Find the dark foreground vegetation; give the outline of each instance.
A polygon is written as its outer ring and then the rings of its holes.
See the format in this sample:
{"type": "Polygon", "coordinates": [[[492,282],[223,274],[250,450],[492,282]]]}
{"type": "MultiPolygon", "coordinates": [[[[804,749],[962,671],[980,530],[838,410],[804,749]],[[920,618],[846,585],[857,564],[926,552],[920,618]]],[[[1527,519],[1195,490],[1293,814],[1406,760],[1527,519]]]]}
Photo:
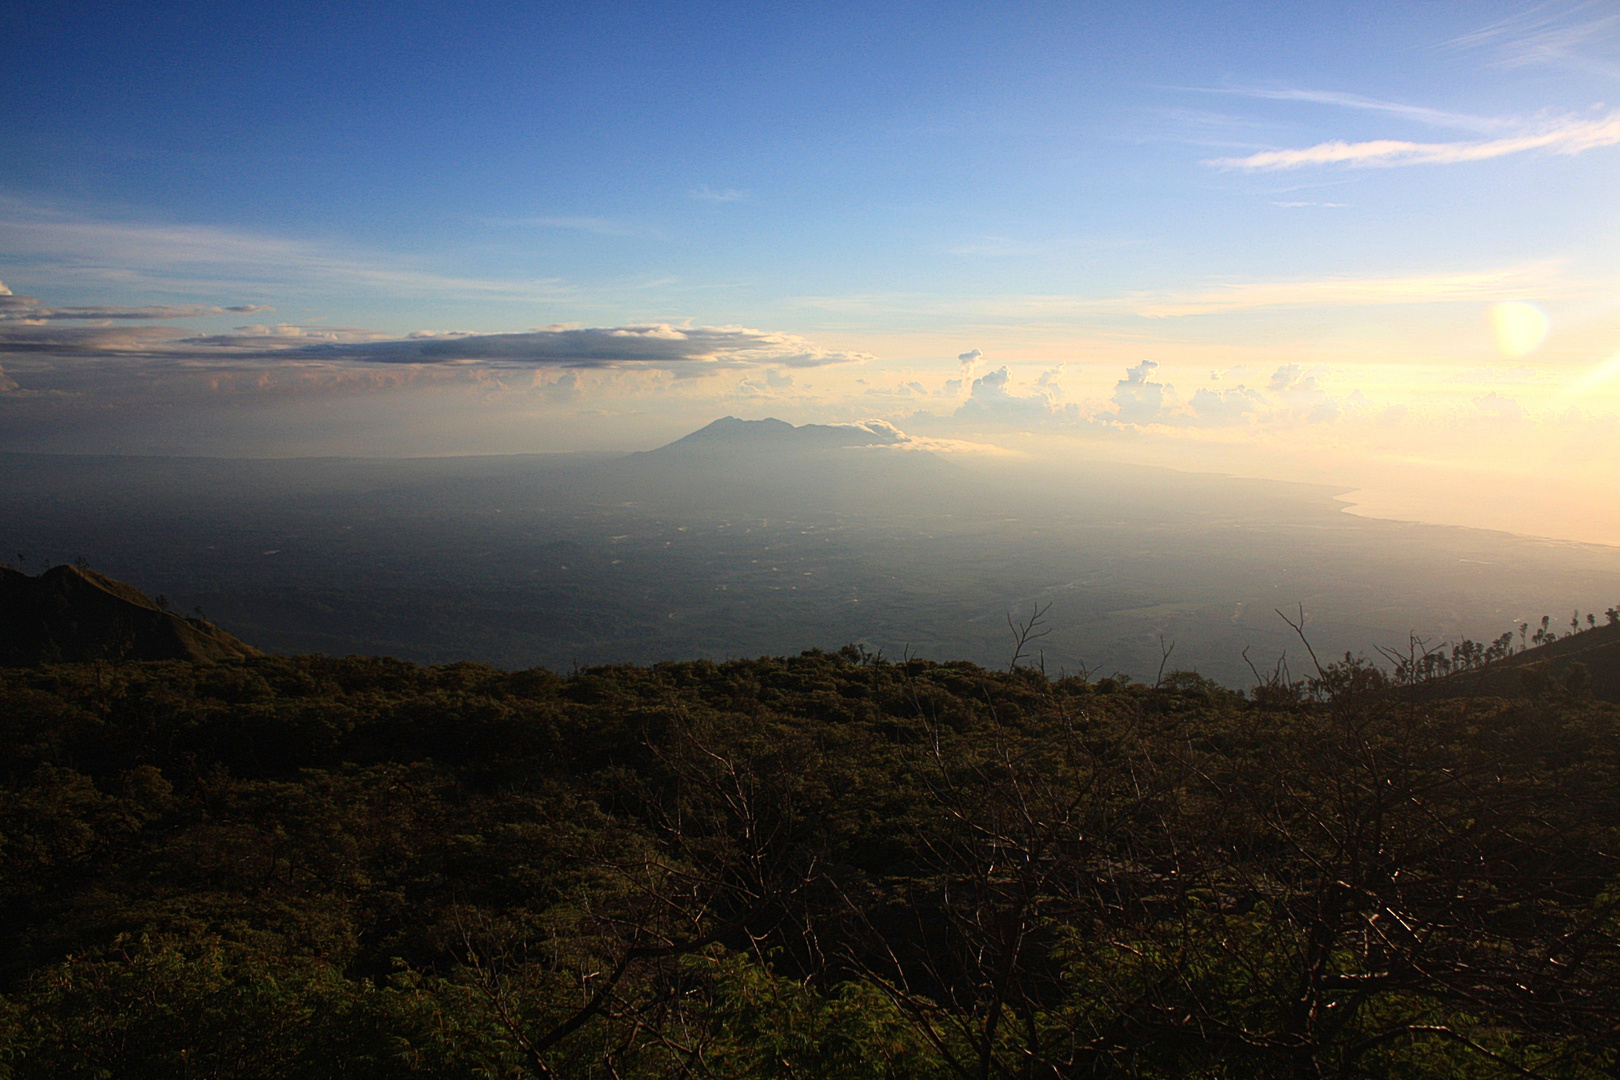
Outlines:
{"type": "Polygon", "coordinates": [[[1427,702],[1351,662],[1245,697],[1184,673],[1153,687],[919,661],[888,663],[851,649],[786,659],[507,673],[468,664],[426,669],[383,659],[251,657],[223,663],[81,663],[0,672],[0,1077],[40,1077],[1395,1077],[1608,1077],[1620,1062],[1620,711],[1557,679],[1520,701],[1474,696],[1427,702]]]}

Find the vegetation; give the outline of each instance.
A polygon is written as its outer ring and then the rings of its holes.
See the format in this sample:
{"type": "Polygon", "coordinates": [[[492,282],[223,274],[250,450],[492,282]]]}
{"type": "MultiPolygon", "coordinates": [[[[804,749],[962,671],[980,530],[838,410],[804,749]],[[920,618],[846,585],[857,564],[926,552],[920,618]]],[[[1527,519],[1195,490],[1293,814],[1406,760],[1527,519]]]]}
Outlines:
{"type": "Polygon", "coordinates": [[[1532,698],[1427,700],[1354,659],[1239,695],[1188,672],[1163,675],[1156,686],[872,657],[855,648],[783,659],[508,673],[468,664],[423,668],[381,658],[251,657],[219,664],[96,662],[0,672],[0,1077],[1058,1077],[1598,1077],[1620,1066],[1620,711],[1554,679],[1532,698]]]}

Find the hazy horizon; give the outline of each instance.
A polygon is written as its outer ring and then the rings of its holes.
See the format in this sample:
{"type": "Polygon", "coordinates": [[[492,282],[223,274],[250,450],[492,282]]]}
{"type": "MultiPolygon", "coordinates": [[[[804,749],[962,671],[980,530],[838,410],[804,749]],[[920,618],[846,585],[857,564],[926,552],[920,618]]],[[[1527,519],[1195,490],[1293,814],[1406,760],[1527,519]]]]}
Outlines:
{"type": "Polygon", "coordinates": [[[1573,611],[1599,619],[1620,600],[1620,551],[1602,546],[1358,517],[1344,512],[1342,488],[1132,466],[1058,471],[1014,455],[958,454],[887,424],[799,426],[724,418],[652,452],[417,458],[248,459],[0,454],[0,529],[27,570],[76,560],[210,617],[254,646],[287,653],[383,654],[426,663],[472,660],[509,668],[777,655],[856,644],[874,654],[1009,664],[1013,625],[1042,612],[1044,632],[1027,658],[1050,671],[1157,677],[1159,670],[1195,670],[1235,688],[1250,684],[1257,669],[1301,665],[1306,650],[1279,611],[1305,621],[1311,646],[1324,656],[1400,651],[1414,634],[1432,648],[1493,639],[1548,616],[1559,633],[1573,611]]]}

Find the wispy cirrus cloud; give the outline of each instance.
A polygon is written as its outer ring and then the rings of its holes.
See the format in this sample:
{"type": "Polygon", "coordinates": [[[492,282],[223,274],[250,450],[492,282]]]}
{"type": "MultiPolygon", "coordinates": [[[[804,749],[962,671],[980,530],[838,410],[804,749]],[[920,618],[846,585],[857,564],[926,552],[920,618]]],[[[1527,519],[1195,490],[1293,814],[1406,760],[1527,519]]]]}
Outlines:
{"type": "Polygon", "coordinates": [[[1160,319],[1284,307],[1338,308],[1386,305],[1449,303],[1481,303],[1527,296],[1549,297],[1568,293],[1573,285],[1560,276],[1560,262],[1540,261],[1467,272],[1220,283],[1199,287],[1103,296],[1064,294],[1033,294],[968,297],[936,297],[900,294],[800,297],[795,302],[816,309],[846,312],[887,311],[944,318],[957,317],[984,320],[1042,320],[1104,316],[1131,316],[1160,319]]]}
{"type": "Polygon", "coordinates": [[[1620,11],[1612,3],[1583,0],[1576,3],[1543,3],[1486,25],[1445,43],[1448,48],[1461,51],[1485,50],[1492,54],[1500,66],[1513,68],[1544,64],[1560,64],[1597,71],[1610,76],[1620,74],[1620,67],[1611,60],[1594,59],[1584,53],[1592,45],[1609,46],[1611,58],[1613,40],[1620,35],[1620,11]]]}
{"type": "Polygon", "coordinates": [[[1387,114],[1437,127],[1476,131],[1485,134],[1513,127],[1514,121],[1503,118],[1461,113],[1341,92],[1292,87],[1266,88],[1262,87],[1211,88],[1197,87],[1199,93],[1226,95],[1264,100],[1283,101],[1317,104],[1387,114]]]}
{"type": "Polygon", "coordinates": [[[645,231],[622,220],[602,217],[574,215],[546,216],[542,215],[503,220],[499,224],[557,230],[583,232],[598,236],[627,237],[640,235],[645,231]]]}
{"type": "Polygon", "coordinates": [[[1213,159],[1204,163],[1218,168],[1251,171],[1279,171],[1313,166],[1384,167],[1457,164],[1487,160],[1537,150],[1571,157],[1595,149],[1620,144],[1620,110],[1592,120],[1565,120],[1496,139],[1431,143],[1387,139],[1352,142],[1335,140],[1297,149],[1269,150],[1244,156],[1213,159]]]}
{"type": "Polygon", "coordinates": [[[1179,317],[1275,307],[1344,307],[1465,302],[1481,302],[1508,296],[1544,292],[1555,277],[1556,267],[1548,262],[1467,273],[1358,278],[1333,278],[1304,281],[1256,282],[1226,284],[1194,292],[1139,298],[1134,309],[1137,314],[1154,318],[1179,317]]]}
{"type": "Polygon", "coordinates": [[[572,290],[558,279],[512,280],[440,274],[403,256],[355,251],[330,242],[272,236],[208,225],[115,221],[73,208],[0,194],[0,248],[13,266],[27,265],[37,278],[194,294],[204,288],[248,292],[273,285],[279,293],[329,294],[336,290],[410,296],[465,297],[492,300],[544,301],[567,297],[572,290]]]}

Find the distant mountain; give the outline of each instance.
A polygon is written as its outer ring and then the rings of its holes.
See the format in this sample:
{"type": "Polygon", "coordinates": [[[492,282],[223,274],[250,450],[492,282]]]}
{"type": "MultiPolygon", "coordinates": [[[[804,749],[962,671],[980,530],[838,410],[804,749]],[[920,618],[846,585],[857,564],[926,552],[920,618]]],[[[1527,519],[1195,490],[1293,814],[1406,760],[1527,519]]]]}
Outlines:
{"type": "Polygon", "coordinates": [[[34,577],[0,566],[0,666],[28,666],[40,663],[97,660],[174,660],[213,661],[259,655],[259,651],[200,618],[189,618],[164,610],[136,588],[87,569],[63,564],[34,577]]]}
{"type": "Polygon", "coordinates": [[[869,421],[858,424],[810,424],[796,426],[775,418],[752,421],[726,416],[665,446],[638,456],[669,456],[745,450],[756,452],[806,452],[844,448],[894,446],[908,441],[904,433],[883,422],[869,421]]]}
{"type": "Polygon", "coordinates": [[[969,482],[965,471],[928,450],[928,441],[915,439],[884,421],[796,426],[775,418],[753,421],[727,416],[658,449],[632,454],[596,468],[599,492],[638,502],[666,503],[777,515],[810,509],[874,511],[939,504],[941,495],[969,482]]]}

